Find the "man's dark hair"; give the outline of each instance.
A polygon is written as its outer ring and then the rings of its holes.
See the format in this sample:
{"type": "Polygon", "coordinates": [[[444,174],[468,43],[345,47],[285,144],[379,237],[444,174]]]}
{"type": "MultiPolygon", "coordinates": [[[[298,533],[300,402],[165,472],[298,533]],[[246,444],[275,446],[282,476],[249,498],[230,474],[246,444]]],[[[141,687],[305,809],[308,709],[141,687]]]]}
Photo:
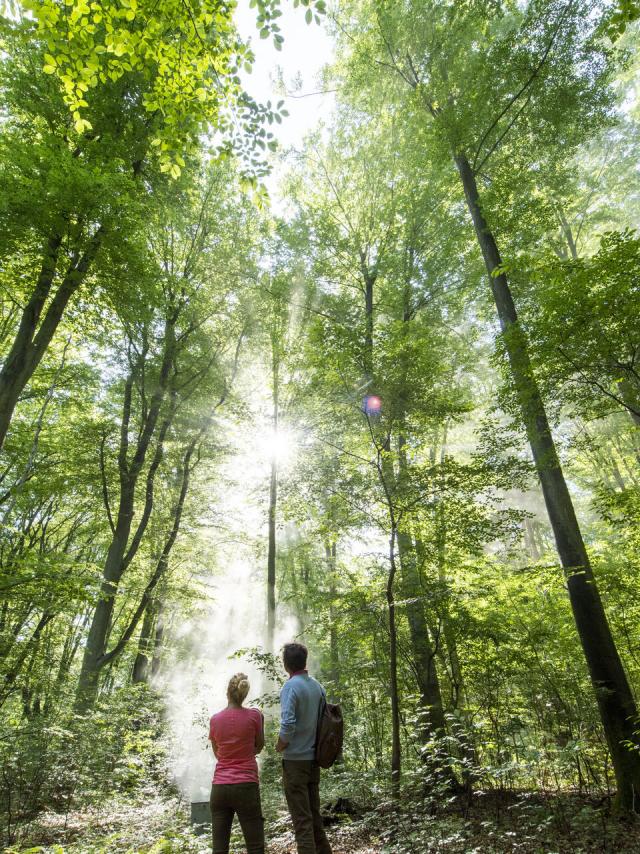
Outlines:
{"type": "Polygon", "coordinates": [[[307,647],[300,643],[292,642],[284,645],[283,650],[283,660],[285,667],[288,671],[295,672],[306,669],[308,652],[307,647]]]}

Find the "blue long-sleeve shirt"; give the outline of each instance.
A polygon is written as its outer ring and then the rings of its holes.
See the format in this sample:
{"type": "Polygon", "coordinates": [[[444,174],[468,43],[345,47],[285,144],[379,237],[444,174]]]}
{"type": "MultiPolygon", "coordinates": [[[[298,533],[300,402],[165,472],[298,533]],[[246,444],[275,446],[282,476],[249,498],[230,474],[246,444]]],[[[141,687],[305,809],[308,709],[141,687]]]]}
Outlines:
{"type": "Polygon", "coordinates": [[[315,756],[315,742],[321,702],[325,697],[325,692],[320,684],[306,673],[298,673],[290,678],[283,687],[280,694],[281,712],[280,738],[289,744],[282,753],[283,758],[289,760],[312,760],[315,756]]]}

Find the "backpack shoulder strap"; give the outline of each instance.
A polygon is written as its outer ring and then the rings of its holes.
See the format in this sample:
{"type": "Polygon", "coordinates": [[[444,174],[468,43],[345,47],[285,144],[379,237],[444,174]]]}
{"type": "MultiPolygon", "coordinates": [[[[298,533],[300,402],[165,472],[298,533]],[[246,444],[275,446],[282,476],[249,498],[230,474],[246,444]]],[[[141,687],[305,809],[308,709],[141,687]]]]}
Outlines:
{"type": "Polygon", "coordinates": [[[314,750],[317,748],[320,734],[320,729],[322,718],[327,702],[326,697],[326,693],[323,687],[320,685],[321,690],[321,694],[318,706],[317,718],[316,723],[316,735],[314,745],[314,750]]]}

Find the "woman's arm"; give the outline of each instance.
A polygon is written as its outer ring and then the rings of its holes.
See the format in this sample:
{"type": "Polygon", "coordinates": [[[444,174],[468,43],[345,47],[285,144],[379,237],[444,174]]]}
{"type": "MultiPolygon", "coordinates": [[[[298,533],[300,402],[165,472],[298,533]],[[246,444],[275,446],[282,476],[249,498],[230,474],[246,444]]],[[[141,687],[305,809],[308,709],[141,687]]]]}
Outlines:
{"type": "Polygon", "coordinates": [[[260,721],[257,734],[256,732],[255,745],[254,747],[256,755],[260,753],[263,749],[265,744],[264,729],[264,715],[260,712],[260,721]]]}
{"type": "Polygon", "coordinates": [[[208,739],[210,740],[211,746],[215,757],[218,758],[218,750],[215,742],[212,738],[208,739]]]}
{"type": "Polygon", "coordinates": [[[208,739],[210,741],[213,752],[217,760],[218,757],[218,749],[215,740],[214,736],[214,732],[213,719],[211,719],[209,730],[209,734],[208,739]]]}

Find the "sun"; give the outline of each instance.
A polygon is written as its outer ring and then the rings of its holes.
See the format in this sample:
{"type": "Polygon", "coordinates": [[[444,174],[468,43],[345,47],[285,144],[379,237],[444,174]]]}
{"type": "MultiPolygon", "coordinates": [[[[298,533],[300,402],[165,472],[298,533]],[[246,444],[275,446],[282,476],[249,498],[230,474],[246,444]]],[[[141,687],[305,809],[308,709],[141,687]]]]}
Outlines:
{"type": "Polygon", "coordinates": [[[271,428],[261,432],[258,436],[256,442],[258,454],[262,458],[272,462],[274,459],[279,466],[284,466],[290,463],[295,456],[297,448],[297,439],[295,432],[286,427],[281,426],[277,429],[271,428]]]}

